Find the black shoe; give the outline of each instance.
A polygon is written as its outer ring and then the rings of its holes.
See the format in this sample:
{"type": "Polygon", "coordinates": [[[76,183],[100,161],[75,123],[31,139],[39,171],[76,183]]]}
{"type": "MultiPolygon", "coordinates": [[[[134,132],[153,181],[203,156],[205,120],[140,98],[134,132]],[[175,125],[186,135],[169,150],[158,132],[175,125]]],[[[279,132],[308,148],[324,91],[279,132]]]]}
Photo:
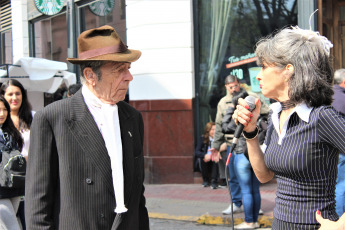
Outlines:
{"type": "Polygon", "coordinates": [[[209,183],[205,181],[206,182],[203,182],[202,186],[204,187],[208,187],[209,185],[209,183]]]}
{"type": "Polygon", "coordinates": [[[220,186],[227,187],[227,184],[225,179],[224,180],[223,179],[221,183],[220,186]]]}
{"type": "Polygon", "coordinates": [[[212,183],[211,185],[211,189],[217,189],[218,188],[218,184],[216,183],[212,183]]]}

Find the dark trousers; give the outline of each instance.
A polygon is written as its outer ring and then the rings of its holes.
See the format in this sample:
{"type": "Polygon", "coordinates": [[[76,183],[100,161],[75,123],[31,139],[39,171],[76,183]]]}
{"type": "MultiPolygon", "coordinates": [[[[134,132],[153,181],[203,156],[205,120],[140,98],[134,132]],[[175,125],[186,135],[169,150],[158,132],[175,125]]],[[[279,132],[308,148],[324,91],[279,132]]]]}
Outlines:
{"type": "Polygon", "coordinates": [[[24,200],[21,200],[18,208],[17,215],[19,218],[21,222],[23,229],[24,230],[26,229],[25,219],[24,210],[24,200]]]}
{"type": "Polygon", "coordinates": [[[210,178],[212,182],[217,182],[218,180],[219,174],[218,163],[212,162],[214,161],[204,162],[202,158],[201,161],[201,171],[204,183],[205,182],[210,182],[210,178]]]}

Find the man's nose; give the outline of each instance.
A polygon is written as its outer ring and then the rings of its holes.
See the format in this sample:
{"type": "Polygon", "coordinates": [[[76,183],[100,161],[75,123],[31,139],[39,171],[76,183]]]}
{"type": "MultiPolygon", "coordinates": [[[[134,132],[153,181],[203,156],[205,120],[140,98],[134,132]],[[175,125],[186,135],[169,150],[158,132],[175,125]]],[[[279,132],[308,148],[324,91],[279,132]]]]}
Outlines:
{"type": "Polygon", "coordinates": [[[129,70],[125,77],[125,80],[132,81],[133,79],[133,77],[131,73],[130,72],[129,70]]]}

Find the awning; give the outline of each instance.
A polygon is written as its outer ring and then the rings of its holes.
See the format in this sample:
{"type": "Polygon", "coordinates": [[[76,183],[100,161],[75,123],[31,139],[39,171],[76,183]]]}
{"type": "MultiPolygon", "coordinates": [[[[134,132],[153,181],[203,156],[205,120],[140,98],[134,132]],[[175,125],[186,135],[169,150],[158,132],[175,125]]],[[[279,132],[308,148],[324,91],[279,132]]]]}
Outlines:
{"type": "Polygon", "coordinates": [[[63,62],[53,61],[41,58],[23,57],[16,62],[12,65],[0,65],[7,68],[0,70],[0,82],[2,83],[10,79],[15,79],[21,82],[27,91],[34,91],[52,93],[56,92],[56,91],[63,82],[68,86],[76,83],[76,74],[71,72],[67,72],[67,64],[63,62]]]}

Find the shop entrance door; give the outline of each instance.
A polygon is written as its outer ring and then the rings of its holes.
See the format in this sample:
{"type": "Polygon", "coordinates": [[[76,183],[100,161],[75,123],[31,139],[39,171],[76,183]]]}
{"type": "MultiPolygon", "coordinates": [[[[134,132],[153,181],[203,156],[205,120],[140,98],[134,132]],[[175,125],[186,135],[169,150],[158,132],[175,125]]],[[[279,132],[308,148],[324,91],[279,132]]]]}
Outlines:
{"type": "Polygon", "coordinates": [[[318,8],[323,10],[321,12],[319,9],[318,15],[319,19],[318,21],[319,29],[320,33],[330,39],[334,46],[331,50],[331,54],[333,58],[333,67],[335,70],[341,68],[345,68],[345,0],[318,0],[318,8]]]}

